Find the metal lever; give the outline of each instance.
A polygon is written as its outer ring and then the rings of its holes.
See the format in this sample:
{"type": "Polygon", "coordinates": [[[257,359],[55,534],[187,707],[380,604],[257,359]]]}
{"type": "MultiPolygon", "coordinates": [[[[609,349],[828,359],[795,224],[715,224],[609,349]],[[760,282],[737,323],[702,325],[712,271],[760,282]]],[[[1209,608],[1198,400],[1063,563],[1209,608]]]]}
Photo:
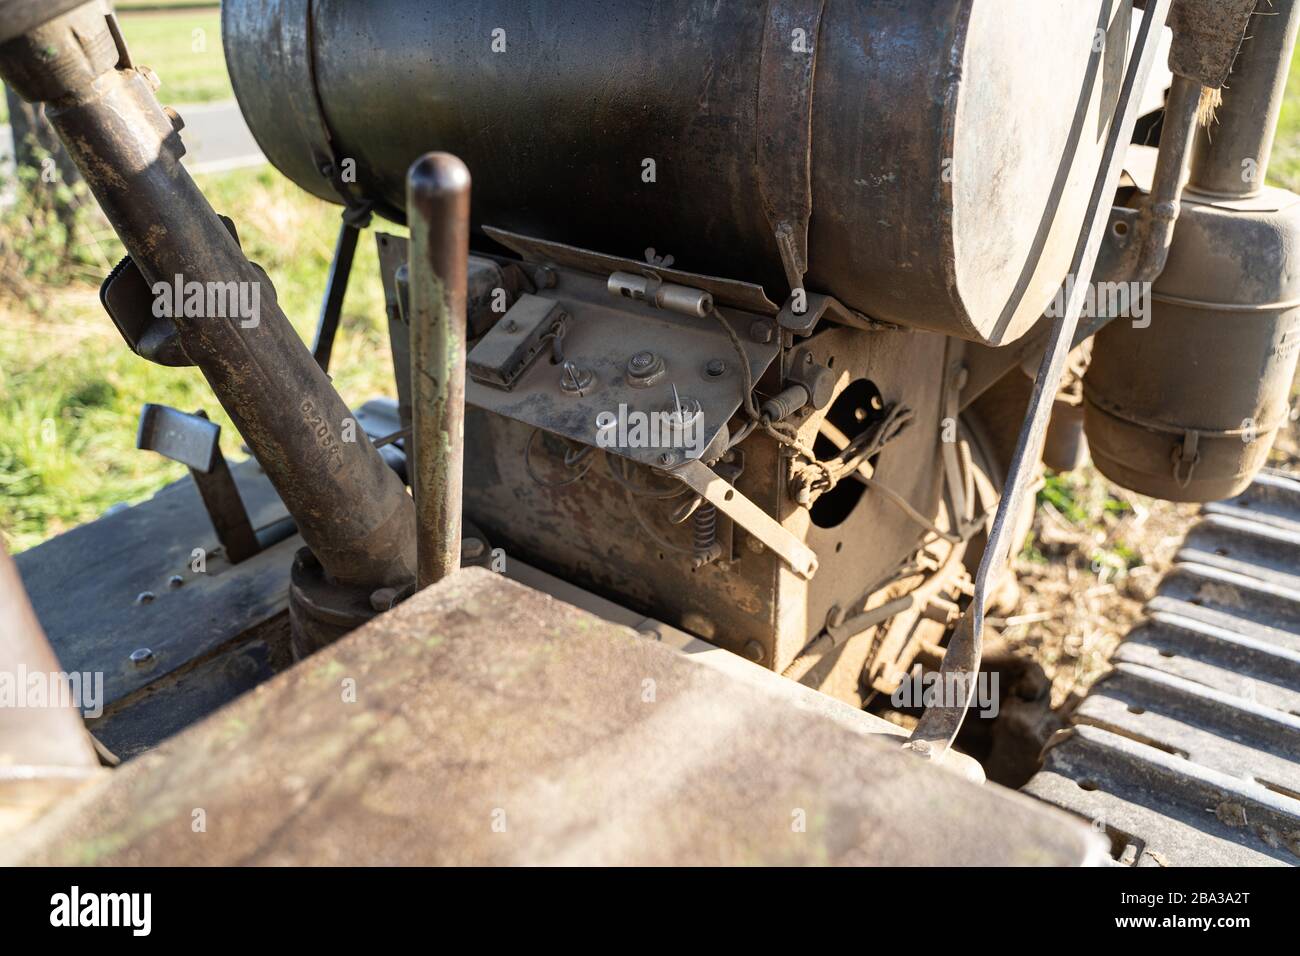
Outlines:
{"type": "Polygon", "coordinates": [[[470,188],[470,173],[462,161],[451,154],[434,152],[419,158],[408,171],[407,208],[411,237],[409,246],[410,348],[413,415],[411,454],[408,466],[416,509],[418,584],[421,589],[455,572],[460,566],[463,470],[470,188]]]}
{"type": "Polygon", "coordinates": [[[774,552],[801,577],[811,580],[819,566],[816,553],[730,484],[697,459],[691,459],[671,472],[707,501],[757,538],[774,552]]]}
{"type": "Polygon", "coordinates": [[[137,448],[153,451],[188,467],[222,547],[231,563],[238,563],[256,554],[262,549],[227,463],[219,447],[220,425],[210,421],[202,411],[188,414],[165,405],[145,404],[142,411],[137,439],[137,448]]]}
{"type": "Polygon", "coordinates": [[[1019,436],[1005,486],[974,584],[974,596],[951,639],[940,670],[942,687],[953,687],[960,699],[927,708],[904,747],[931,760],[939,760],[952,745],[963,722],[976,685],[981,659],[985,609],[989,598],[989,583],[1009,559],[1014,521],[1029,489],[1032,468],[1039,458],[1050,415],[1092,277],[1121,172],[1121,160],[1134,132],[1141,92],[1146,86],[1157,55],[1162,29],[1168,17],[1171,0],[1148,0],[1135,47],[1136,53],[1129,66],[1089,201],[1087,220],[1068,273],[1074,280],[1064,313],[1055,320],[1035,382],[1026,417],[1019,436]]]}

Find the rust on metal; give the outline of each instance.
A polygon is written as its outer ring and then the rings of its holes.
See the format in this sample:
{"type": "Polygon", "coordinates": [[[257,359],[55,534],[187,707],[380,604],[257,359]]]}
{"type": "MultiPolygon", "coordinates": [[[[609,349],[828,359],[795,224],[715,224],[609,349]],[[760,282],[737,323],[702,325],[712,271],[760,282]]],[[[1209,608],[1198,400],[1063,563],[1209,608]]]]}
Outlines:
{"type": "Polygon", "coordinates": [[[459,159],[447,153],[431,153],[414,162],[408,174],[408,219],[411,229],[409,273],[411,309],[410,340],[413,417],[411,475],[417,518],[418,584],[424,588],[459,568],[463,471],[466,341],[466,278],[468,269],[470,173],[459,159]]]}

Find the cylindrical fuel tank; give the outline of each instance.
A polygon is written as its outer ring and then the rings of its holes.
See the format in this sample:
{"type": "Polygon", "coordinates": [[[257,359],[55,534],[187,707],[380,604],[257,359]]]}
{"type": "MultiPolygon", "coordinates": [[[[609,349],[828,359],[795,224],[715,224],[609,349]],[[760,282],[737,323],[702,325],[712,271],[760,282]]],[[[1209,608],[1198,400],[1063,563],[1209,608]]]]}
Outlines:
{"type": "Polygon", "coordinates": [[[769,0],[762,2],[644,0],[225,0],[223,39],[236,95],[257,141],[274,164],[305,189],[335,200],[311,141],[326,136],[336,157],[353,163],[354,190],[390,218],[401,221],[405,170],[424,152],[446,149],[464,158],[475,179],[473,219],[480,248],[483,224],[640,260],[651,247],[687,271],[759,282],[778,300],[789,290],[763,190],[796,197],[802,182],[812,196],[806,285],[874,318],[994,343],[1013,341],[1037,320],[1065,278],[1126,66],[1132,0],[769,0]],[[799,96],[799,75],[812,76],[806,97],[799,96]],[[787,138],[797,157],[783,157],[779,144],[787,138]]]}
{"type": "Polygon", "coordinates": [[[1153,287],[1150,316],[1115,319],[1096,336],[1091,365],[1084,381],[1085,428],[1094,463],[1110,480],[1139,493],[1174,501],[1213,501],[1241,492],[1265,462],[1279,427],[1286,422],[1300,336],[1300,196],[1270,187],[1249,199],[1220,200],[1192,192],[1184,193],[1183,206],[1166,270],[1153,287]]]}

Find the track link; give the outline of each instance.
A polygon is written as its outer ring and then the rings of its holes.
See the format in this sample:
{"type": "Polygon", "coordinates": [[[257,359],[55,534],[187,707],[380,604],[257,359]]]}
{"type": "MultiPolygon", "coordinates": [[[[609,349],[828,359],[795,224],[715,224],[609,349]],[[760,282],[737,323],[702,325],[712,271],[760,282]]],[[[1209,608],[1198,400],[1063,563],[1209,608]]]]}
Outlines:
{"type": "Polygon", "coordinates": [[[1115,861],[1128,865],[1300,865],[1300,480],[1266,471],[1239,497],[1206,505],[1140,622],[1114,652],[1114,671],[1093,688],[1072,716],[1072,727],[1054,738],[1045,751],[1043,767],[1024,788],[1025,792],[1085,817],[1110,837],[1115,861]]]}

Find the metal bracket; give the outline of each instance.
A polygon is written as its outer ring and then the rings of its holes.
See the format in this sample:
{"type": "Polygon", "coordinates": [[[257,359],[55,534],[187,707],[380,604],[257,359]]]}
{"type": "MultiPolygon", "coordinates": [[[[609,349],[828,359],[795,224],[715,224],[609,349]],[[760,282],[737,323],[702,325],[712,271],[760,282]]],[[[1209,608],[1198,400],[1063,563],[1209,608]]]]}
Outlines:
{"type": "Polygon", "coordinates": [[[802,578],[811,579],[819,568],[816,553],[725,480],[696,458],[671,471],[674,475],[735,522],[743,527],[774,552],[802,578]]]}
{"type": "Polygon", "coordinates": [[[326,290],[312,348],[313,356],[322,370],[328,370],[334,342],[341,318],[342,309],[361,228],[345,212],[336,241],[335,251],[328,276],[326,290]]]}
{"type": "Polygon", "coordinates": [[[952,688],[957,697],[927,709],[904,747],[931,760],[939,760],[949,750],[963,722],[976,685],[982,654],[984,619],[991,581],[1004,567],[1010,555],[1014,525],[1029,488],[1034,465],[1040,457],[1049,418],[1093,274],[1121,172],[1124,153],[1136,123],[1140,99],[1156,59],[1161,31],[1168,17],[1171,0],[1148,0],[1132,58],[1091,193],[1085,225],[1067,275],[1075,278],[1064,313],[1056,318],[1045,350],[1001,498],[974,584],[974,596],[951,639],[940,670],[942,688],[952,688]]]}
{"type": "MultiPolygon", "coordinates": [[[[143,358],[165,367],[186,367],[194,365],[182,348],[175,323],[169,318],[154,315],[155,297],[151,285],[129,254],[112,269],[101,285],[100,292],[101,304],[132,351],[143,358]]],[[[240,241],[234,222],[226,216],[218,217],[238,245],[240,241]]]]}
{"type": "Polygon", "coordinates": [[[778,325],[785,330],[801,336],[810,335],[823,318],[837,325],[868,331],[901,331],[900,327],[888,323],[877,321],[848,308],[831,296],[814,293],[804,293],[805,310],[798,312],[794,310],[794,296],[790,297],[782,307],[776,319],[778,325]]]}
{"type": "Polygon", "coordinates": [[[284,0],[280,24],[280,55],[289,72],[297,75],[299,82],[287,84],[289,113],[310,145],[313,166],[331,185],[346,207],[344,218],[346,224],[362,229],[369,224],[374,203],[367,199],[357,183],[344,178],[342,159],[337,153],[332,135],[325,119],[316,79],[313,55],[314,15],[314,0],[284,0]]]}
{"type": "Polygon", "coordinates": [[[262,549],[227,463],[219,447],[220,426],[210,421],[203,412],[188,414],[164,405],[145,404],[142,410],[137,440],[137,448],[156,452],[189,468],[212,524],[230,562],[236,564],[256,554],[262,549]]]}
{"type": "Polygon", "coordinates": [[[812,207],[811,174],[811,127],[815,65],[824,0],[771,0],[768,7],[759,74],[757,121],[757,165],[759,190],[763,207],[774,234],[790,290],[801,288],[808,268],[808,236],[812,207]]]}

